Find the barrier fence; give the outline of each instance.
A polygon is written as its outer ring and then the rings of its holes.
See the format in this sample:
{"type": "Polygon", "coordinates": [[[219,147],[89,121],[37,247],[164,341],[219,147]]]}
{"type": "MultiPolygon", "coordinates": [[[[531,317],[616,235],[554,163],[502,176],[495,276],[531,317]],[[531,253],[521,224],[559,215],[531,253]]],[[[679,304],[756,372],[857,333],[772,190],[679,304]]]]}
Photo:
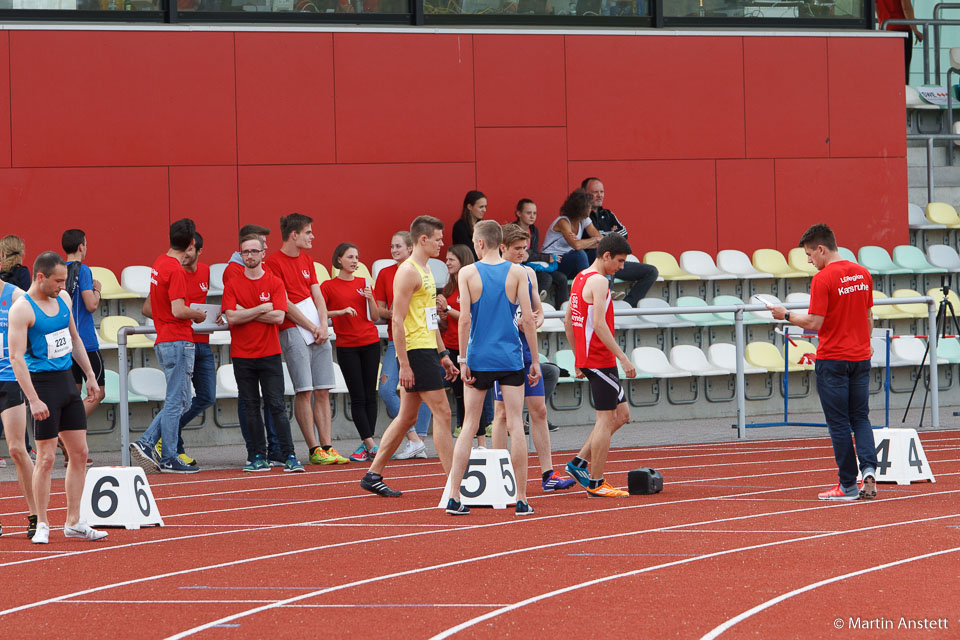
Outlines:
{"type": "MultiPolygon", "coordinates": [[[[614,316],[639,316],[704,313],[734,313],[736,357],[735,387],[738,437],[742,439],[746,437],[746,408],[744,362],[745,341],[744,312],[768,311],[766,305],[755,304],[690,307],[663,307],[636,309],[619,309],[614,311],[614,316]]],[[[155,327],[147,326],[130,327],[126,326],[118,330],[119,416],[121,439],[121,459],[124,466],[130,466],[130,427],[128,389],[127,339],[129,335],[157,333],[155,327]]],[[[932,417],[932,427],[939,428],[939,401],[937,351],[937,314],[938,302],[930,296],[882,299],[874,301],[875,305],[911,304],[922,303],[928,306],[928,317],[929,353],[928,360],[932,417]]],[[[803,303],[781,303],[788,310],[804,309],[808,306],[803,303]]],[[[545,312],[545,318],[563,318],[565,314],[561,311],[545,312]]],[[[209,332],[228,330],[228,327],[219,327],[209,332]]]]}

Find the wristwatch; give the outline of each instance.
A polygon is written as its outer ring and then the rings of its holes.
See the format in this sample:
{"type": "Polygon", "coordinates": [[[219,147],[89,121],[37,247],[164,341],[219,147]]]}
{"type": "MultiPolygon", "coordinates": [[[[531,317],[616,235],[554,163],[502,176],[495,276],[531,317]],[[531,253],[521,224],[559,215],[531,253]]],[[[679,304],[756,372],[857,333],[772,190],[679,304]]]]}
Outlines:
{"type": "Polygon", "coordinates": [[[790,321],[790,311],[786,311],[784,316],[784,320],[788,322],[790,321]]]}
{"type": "Polygon", "coordinates": [[[462,364],[466,364],[467,362],[467,358],[463,356],[458,356],[458,360],[457,358],[458,363],[462,364]]]}
{"type": "Polygon", "coordinates": [[[451,352],[447,349],[445,349],[438,353],[441,359],[444,357],[449,357],[451,352]]]}

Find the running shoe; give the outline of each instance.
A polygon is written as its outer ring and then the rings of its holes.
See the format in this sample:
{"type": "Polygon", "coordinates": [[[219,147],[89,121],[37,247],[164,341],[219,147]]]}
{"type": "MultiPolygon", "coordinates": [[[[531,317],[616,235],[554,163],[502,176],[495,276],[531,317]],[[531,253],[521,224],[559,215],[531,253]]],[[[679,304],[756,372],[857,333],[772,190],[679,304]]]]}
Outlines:
{"type": "Polygon", "coordinates": [[[199,472],[200,468],[197,466],[190,466],[183,463],[177,456],[168,462],[160,464],[159,469],[161,473],[190,474],[199,472]]]}
{"type": "Polygon", "coordinates": [[[304,472],[305,470],[303,466],[297,459],[294,455],[290,454],[287,458],[283,466],[283,472],[304,472]]]}
{"type": "Polygon", "coordinates": [[[356,462],[362,462],[369,461],[370,459],[369,453],[363,444],[361,443],[359,447],[350,455],[350,460],[356,462]]]}
{"type": "Polygon", "coordinates": [[[614,487],[605,481],[597,488],[587,488],[587,492],[589,496],[598,497],[604,497],[617,498],[630,496],[628,492],[614,487]]]}
{"type": "Polygon", "coordinates": [[[445,510],[448,515],[466,515],[470,513],[470,508],[457,501],[450,497],[445,510]]]}
{"type": "Polygon", "coordinates": [[[49,544],[49,525],[46,523],[38,523],[36,531],[31,540],[33,544],[49,544]]]}
{"type": "Polygon", "coordinates": [[[89,526],[86,522],[81,520],[76,524],[72,526],[65,526],[63,530],[65,537],[70,538],[81,538],[90,541],[95,541],[108,537],[108,532],[96,530],[89,526]]]}
{"type": "Polygon", "coordinates": [[[247,465],[242,468],[242,471],[247,472],[267,472],[271,469],[269,464],[263,455],[257,453],[251,461],[248,461],[247,465]]]}
{"type": "Polygon", "coordinates": [[[534,510],[527,502],[523,501],[518,501],[516,505],[515,514],[517,516],[525,516],[534,515],[534,510]]]}
{"type": "Polygon", "coordinates": [[[1,457],[0,458],[0,468],[5,468],[7,465],[6,461],[1,457]]]}
{"type": "Polygon", "coordinates": [[[422,441],[415,442],[407,439],[404,445],[393,457],[395,459],[402,460],[416,458],[419,454],[423,453],[425,458],[425,443],[422,441]]]}
{"type": "Polygon", "coordinates": [[[374,445],[371,449],[368,450],[368,453],[370,460],[374,460],[379,449],[378,445],[374,445]]]}
{"type": "Polygon", "coordinates": [[[350,461],[348,458],[339,453],[336,449],[331,446],[326,452],[338,465],[348,464],[350,461]]]}
{"type": "Polygon", "coordinates": [[[589,487],[589,470],[585,467],[581,468],[574,465],[571,461],[566,464],[566,470],[582,487],[587,488],[589,487]]]}
{"type": "Polygon", "coordinates": [[[839,483],[829,490],[818,494],[818,499],[828,501],[854,501],[858,500],[860,496],[856,485],[848,491],[843,489],[839,483]]]}
{"type": "Polygon", "coordinates": [[[454,438],[459,437],[462,429],[463,428],[459,426],[455,428],[453,432],[453,436],[454,438]]]}
{"type": "Polygon", "coordinates": [[[398,497],[402,495],[402,492],[394,490],[388,487],[383,481],[382,475],[367,472],[362,478],[360,484],[361,488],[365,490],[383,497],[398,497]]]}
{"type": "Polygon", "coordinates": [[[197,460],[184,453],[179,453],[178,457],[181,462],[189,466],[198,466],[197,460]]]}
{"type": "Polygon", "coordinates": [[[561,476],[554,471],[548,479],[542,481],[542,490],[545,492],[552,492],[558,490],[563,490],[571,487],[577,483],[573,478],[566,478],[561,476]]]}
{"type": "Polygon", "coordinates": [[[863,478],[859,486],[859,499],[872,499],[876,498],[877,494],[876,480],[873,472],[868,470],[864,473],[863,478]]]}
{"type": "Polygon", "coordinates": [[[560,427],[548,421],[548,431],[550,432],[554,432],[559,431],[560,427]]]}
{"type": "Polygon", "coordinates": [[[28,525],[26,534],[28,539],[32,539],[36,533],[37,529],[38,518],[37,515],[28,515],[28,525]]]}
{"type": "Polygon", "coordinates": [[[131,458],[131,461],[134,465],[139,466],[147,473],[154,473],[158,471],[160,466],[158,458],[154,457],[152,449],[143,444],[139,441],[135,441],[129,445],[131,458]]]}

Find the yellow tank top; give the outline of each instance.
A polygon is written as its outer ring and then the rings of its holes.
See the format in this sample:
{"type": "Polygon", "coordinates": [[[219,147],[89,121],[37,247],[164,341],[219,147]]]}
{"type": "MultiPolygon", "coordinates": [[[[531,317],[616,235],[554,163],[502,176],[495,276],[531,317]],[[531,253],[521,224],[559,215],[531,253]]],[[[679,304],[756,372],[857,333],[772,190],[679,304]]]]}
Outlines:
{"type": "Polygon", "coordinates": [[[412,259],[406,260],[416,268],[422,279],[421,287],[413,293],[404,322],[404,331],[407,350],[420,349],[437,349],[436,333],[437,325],[436,298],[436,287],[432,272],[428,269],[424,269],[412,259]]]}

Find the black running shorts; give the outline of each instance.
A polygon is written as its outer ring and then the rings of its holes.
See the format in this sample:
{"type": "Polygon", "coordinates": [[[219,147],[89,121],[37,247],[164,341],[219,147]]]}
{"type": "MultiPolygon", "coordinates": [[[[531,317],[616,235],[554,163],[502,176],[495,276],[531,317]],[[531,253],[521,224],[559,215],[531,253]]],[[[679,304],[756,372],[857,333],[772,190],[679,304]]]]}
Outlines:
{"type": "MultiPolygon", "coordinates": [[[[88,351],[87,355],[95,375],[96,380],[99,386],[103,388],[105,384],[105,367],[101,352],[98,350],[93,351],[88,351]]],[[[74,380],[76,384],[81,384],[87,380],[78,362],[74,359],[72,367],[72,372],[74,380]]]]}
{"type": "Polygon", "coordinates": [[[477,389],[486,390],[493,388],[495,382],[499,382],[500,386],[523,386],[525,376],[523,370],[507,371],[475,371],[471,369],[470,373],[475,380],[472,386],[477,389]]]}
{"type": "Polygon", "coordinates": [[[0,384],[0,413],[6,410],[20,405],[24,403],[24,397],[17,381],[2,381],[0,384]]]}
{"type": "Polygon", "coordinates": [[[594,405],[598,411],[607,411],[616,410],[620,403],[626,402],[625,394],[619,380],[619,373],[617,367],[601,368],[580,368],[589,381],[594,405]]]}
{"type": "Polygon", "coordinates": [[[413,392],[423,392],[444,389],[444,373],[439,352],[435,349],[414,349],[407,351],[407,357],[414,376],[414,386],[406,391],[413,392]]]}
{"type": "Polygon", "coordinates": [[[40,400],[46,404],[50,414],[48,418],[35,423],[35,437],[38,441],[56,438],[61,431],[76,430],[86,430],[87,426],[84,406],[70,370],[59,371],[31,373],[31,379],[40,400]]]}

